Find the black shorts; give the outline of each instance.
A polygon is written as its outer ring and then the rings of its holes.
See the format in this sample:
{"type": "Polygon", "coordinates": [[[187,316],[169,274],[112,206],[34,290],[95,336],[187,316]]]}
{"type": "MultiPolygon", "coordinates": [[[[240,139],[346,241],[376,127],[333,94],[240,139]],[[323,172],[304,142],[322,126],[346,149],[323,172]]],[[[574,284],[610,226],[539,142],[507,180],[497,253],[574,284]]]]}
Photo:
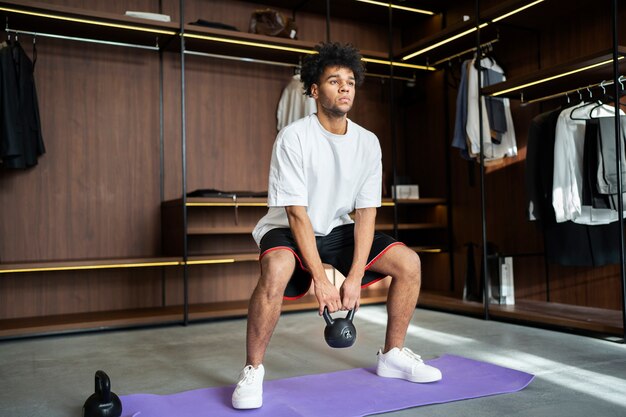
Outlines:
{"type": "MultiPolygon", "coordinates": [[[[260,243],[261,254],[259,260],[267,253],[274,250],[288,250],[292,252],[298,261],[293,274],[285,290],[284,299],[296,299],[305,295],[308,291],[311,284],[312,278],[309,272],[305,267],[290,228],[278,228],[271,230],[264,235],[260,243]]],[[[331,265],[345,276],[349,273],[353,261],[354,243],[354,224],[347,224],[334,228],[327,236],[316,236],[317,247],[322,263],[331,265]]],[[[384,233],[375,232],[373,241],[361,285],[362,288],[381,280],[385,276],[369,270],[379,257],[394,245],[404,245],[384,233]]]]}

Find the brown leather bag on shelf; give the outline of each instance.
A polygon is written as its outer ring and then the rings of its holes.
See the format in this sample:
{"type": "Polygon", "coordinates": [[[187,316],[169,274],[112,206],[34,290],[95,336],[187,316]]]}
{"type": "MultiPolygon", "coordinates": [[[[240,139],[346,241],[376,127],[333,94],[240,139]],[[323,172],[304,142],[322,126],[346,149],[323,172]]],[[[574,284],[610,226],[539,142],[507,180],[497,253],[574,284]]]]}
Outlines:
{"type": "Polygon", "coordinates": [[[282,13],[269,8],[267,9],[257,9],[252,13],[250,21],[249,32],[264,35],[296,39],[297,33],[297,27],[293,19],[287,17],[282,13]]]}

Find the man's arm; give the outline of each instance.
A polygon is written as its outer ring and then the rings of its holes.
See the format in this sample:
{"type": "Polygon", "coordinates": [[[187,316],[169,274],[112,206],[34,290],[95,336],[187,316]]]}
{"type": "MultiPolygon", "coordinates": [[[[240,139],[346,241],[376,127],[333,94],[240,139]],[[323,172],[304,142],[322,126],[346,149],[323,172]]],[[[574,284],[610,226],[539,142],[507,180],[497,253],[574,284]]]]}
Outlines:
{"type": "Polygon", "coordinates": [[[368,257],[370,252],[373,240],[375,228],[376,208],[362,208],[355,211],[355,226],[354,237],[355,243],[352,266],[347,277],[341,287],[341,293],[342,309],[347,310],[358,309],[360,302],[361,281],[364,275],[368,257]]]}
{"type": "Polygon", "coordinates": [[[303,259],[304,264],[311,274],[314,284],[316,297],[319,303],[319,314],[322,315],[324,307],[328,307],[329,312],[333,313],[341,308],[341,303],[339,292],[335,286],[331,284],[327,277],[319,255],[312,226],[305,207],[301,206],[289,206],[285,208],[288,217],[291,230],[303,259]]]}

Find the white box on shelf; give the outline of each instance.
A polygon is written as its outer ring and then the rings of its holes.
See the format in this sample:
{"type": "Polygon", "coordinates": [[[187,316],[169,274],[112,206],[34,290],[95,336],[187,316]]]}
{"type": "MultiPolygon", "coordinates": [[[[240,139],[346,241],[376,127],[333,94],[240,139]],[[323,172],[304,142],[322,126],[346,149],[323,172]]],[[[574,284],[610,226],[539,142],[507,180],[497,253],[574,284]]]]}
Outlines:
{"type": "Polygon", "coordinates": [[[419,199],[419,185],[397,185],[392,187],[392,198],[403,199],[419,199]],[[396,189],[397,191],[397,198],[396,195],[396,189]]]}
{"type": "Polygon", "coordinates": [[[509,305],[514,305],[515,303],[514,287],[513,266],[513,257],[505,257],[502,261],[501,265],[500,300],[500,304],[509,305]]]}

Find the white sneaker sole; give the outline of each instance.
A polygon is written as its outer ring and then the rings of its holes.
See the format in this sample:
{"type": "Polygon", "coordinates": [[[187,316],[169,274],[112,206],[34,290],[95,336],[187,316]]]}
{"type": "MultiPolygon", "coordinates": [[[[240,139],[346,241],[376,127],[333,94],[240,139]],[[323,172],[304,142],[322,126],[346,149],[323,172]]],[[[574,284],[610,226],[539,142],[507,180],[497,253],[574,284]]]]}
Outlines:
{"type": "Polygon", "coordinates": [[[381,377],[390,378],[403,379],[411,382],[420,383],[429,383],[438,381],[442,379],[442,375],[424,376],[410,374],[402,371],[386,368],[388,367],[383,366],[378,366],[377,369],[377,375],[381,377]]]}
{"type": "Polygon", "coordinates": [[[254,409],[262,407],[262,396],[261,398],[249,399],[232,399],[232,402],[233,408],[238,409],[254,409]]]}

